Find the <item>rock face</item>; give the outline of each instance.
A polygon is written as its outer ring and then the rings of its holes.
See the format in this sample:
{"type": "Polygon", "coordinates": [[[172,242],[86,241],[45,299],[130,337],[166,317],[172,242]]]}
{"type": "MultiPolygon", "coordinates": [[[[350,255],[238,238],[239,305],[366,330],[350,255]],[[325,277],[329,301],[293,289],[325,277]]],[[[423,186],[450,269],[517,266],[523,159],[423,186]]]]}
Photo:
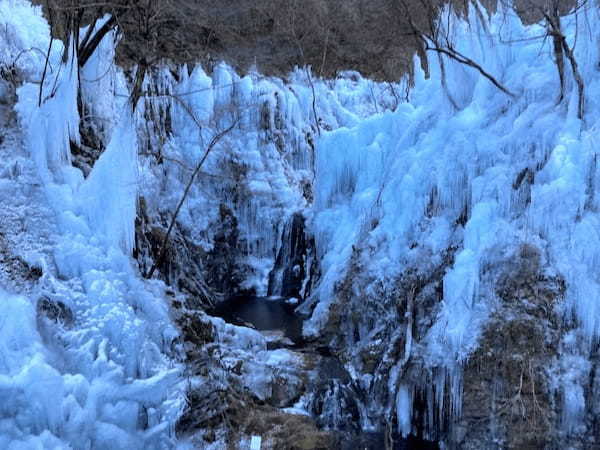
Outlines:
{"type": "Polygon", "coordinates": [[[306,288],[310,282],[307,278],[311,269],[311,257],[314,257],[314,242],[307,233],[304,217],[299,213],[294,213],[284,225],[280,246],[274,266],[269,276],[269,285],[268,294],[291,298],[303,299],[307,295],[306,288]]]}
{"type": "Polygon", "coordinates": [[[462,416],[456,432],[457,444],[462,448],[502,448],[519,449],[550,448],[560,441],[559,431],[561,418],[558,413],[561,401],[554,389],[556,364],[561,352],[561,336],[568,331],[555,312],[555,305],[563,300],[565,289],[564,280],[559,276],[545,275],[540,265],[539,249],[525,244],[513,259],[505,264],[497,281],[496,290],[501,303],[491,318],[476,350],[464,367],[462,416]]]}
{"type": "Polygon", "coordinates": [[[68,327],[72,326],[74,322],[74,315],[71,309],[61,301],[53,301],[46,297],[43,297],[38,300],[36,308],[38,322],[45,319],[56,322],[68,327]]]}
{"type": "MultiPolygon", "coordinates": [[[[205,253],[202,248],[190,242],[182,230],[175,227],[167,243],[167,248],[161,263],[157,267],[158,274],[167,284],[187,295],[187,303],[190,307],[201,308],[209,306],[218,298],[217,294],[210,289],[205,280],[204,267],[205,253]]],[[[169,225],[168,218],[149,217],[144,198],[140,197],[138,205],[139,213],[136,219],[134,256],[137,260],[142,274],[146,274],[161,255],[162,248],[169,225]]]]}
{"type": "MultiPolygon", "coordinates": [[[[433,366],[425,359],[423,350],[443,296],[443,276],[453,262],[455,248],[451,248],[438,258],[402,273],[391,292],[380,291],[365,296],[361,286],[370,284],[362,274],[363,254],[356,248],[351,260],[351,269],[337,289],[337,298],[330,311],[328,324],[324,329],[331,349],[349,366],[359,373],[352,396],[353,401],[364,399],[364,403],[354,407],[338,394],[335,404],[341,406],[355,426],[366,421],[386,430],[389,422],[403,424],[396,405],[405,388],[411,412],[407,429],[414,435],[437,441],[444,441],[449,448],[473,449],[488,448],[532,449],[551,448],[558,442],[570,442],[573,448],[585,448],[595,441],[589,431],[575,437],[564,434],[565,417],[560,413],[565,407],[564,393],[556,386],[557,374],[569,369],[560,366],[559,361],[569,351],[567,347],[572,326],[561,319],[556,308],[564,299],[565,285],[564,279],[543,263],[540,250],[533,245],[523,244],[509,257],[484,268],[485,292],[497,298],[497,306],[470,357],[457,369],[460,375],[433,366]],[[461,403],[456,403],[456,390],[460,390],[461,403]],[[380,307],[395,314],[380,314],[380,307]],[[360,412],[352,419],[352,410],[360,412]]],[[[592,399],[595,377],[590,377],[587,401],[592,399]]]]}
{"type": "Polygon", "coordinates": [[[364,401],[360,408],[361,418],[357,423],[369,423],[381,430],[389,428],[391,423],[397,423],[396,398],[402,386],[410,386],[414,393],[412,413],[413,421],[407,428],[416,436],[432,440],[442,439],[447,429],[450,411],[438,404],[439,398],[435,397],[434,386],[441,376],[442,390],[446,381],[444,372],[437,372],[428,368],[420,351],[438,311],[443,289],[443,276],[453,261],[455,248],[450,248],[436,257],[418,258],[429,263],[414,266],[405,272],[395,281],[393,290],[372,291],[366,296],[362,287],[371,284],[371,280],[365,279],[363,266],[368,260],[363,252],[356,247],[350,261],[350,268],[343,282],[337,287],[337,298],[330,311],[329,320],[325,328],[329,346],[339,358],[362,375],[356,378],[356,390],[364,401]]]}
{"type": "Polygon", "coordinates": [[[240,245],[239,236],[238,221],[234,214],[224,203],[219,206],[219,220],[215,225],[214,247],[206,256],[204,263],[207,284],[215,291],[221,293],[226,298],[240,294],[242,289],[241,285],[243,281],[244,271],[245,267],[241,261],[236,248],[240,245]]]}

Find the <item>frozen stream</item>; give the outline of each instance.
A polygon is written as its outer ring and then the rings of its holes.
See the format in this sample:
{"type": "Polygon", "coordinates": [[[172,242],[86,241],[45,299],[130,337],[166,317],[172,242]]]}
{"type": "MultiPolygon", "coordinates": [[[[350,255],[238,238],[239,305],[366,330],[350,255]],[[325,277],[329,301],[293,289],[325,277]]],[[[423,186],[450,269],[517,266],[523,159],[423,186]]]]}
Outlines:
{"type": "MultiPolygon", "coordinates": [[[[295,305],[286,303],[284,299],[269,297],[241,297],[230,298],[218,306],[212,313],[235,325],[251,326],[260,331],[271,332],[282,332],[289,341],[289,348],[302,353],[311,353],[320,361],[316,370],[317,374],[312,394],[311,411],[320,427],[338,430],[342,435],[340,449],[345,450],[381,450],[385,449],[384,433],[359,431],[361,400],[364,395],[353,381],[341,362],[325,347],[320,347],[302,338],[302,318],[294,313],[295,305]]],[[[394,450],[433,450],[439,448],[436,444],[410,436],[407,440],[395,434],[394,439],[394,450]]]]}

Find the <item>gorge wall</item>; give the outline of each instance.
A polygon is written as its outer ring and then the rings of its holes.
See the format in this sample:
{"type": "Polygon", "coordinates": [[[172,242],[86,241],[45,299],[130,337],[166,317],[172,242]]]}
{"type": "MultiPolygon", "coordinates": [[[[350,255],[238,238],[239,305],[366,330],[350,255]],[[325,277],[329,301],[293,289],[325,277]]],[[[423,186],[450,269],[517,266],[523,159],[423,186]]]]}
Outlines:
{"type": "Polygon", "coordinates": [[[65,64],[60,41],[50,46],[51,76],[40,83],[46,59],[32,48],[49,48],[49,29],[39,10],[24,1],[0,0],[0,99],[3,124],[1,185],[8,217],[18,217],[27,202],[14,193],[25,192],[40,216],[28,214],[21,233],[13,232],[19,219],[0,221],[1,298],[7,315],[27,326],[3,329],[5,341],[20,343],[1,350],[7,362],[0,383],[7,401],[0,411],[5,444],[113,448],[116,438],[129,448],[219,448],[249,445],[251,435],[261,435],[273,448],[335,448],[342,445],[338,431],[375,431],[394,437],[414,435],[450,448],[592,448],[598,444],[598,333],[600,329],[596,267],[599,255],[596,133],[599,16],[595,8],[566,17],[562,25],[578,59],[588,95],[584,120],[577,118],[577,85],[569,77],[565,99],[557,104],[559,81],[549,42],[539,40],[540,25],[523,25],[518,17],[501,10],[493,15],[446,15],[459,50],[493,73],[513,95],[501,91],[479,72],[455,61],[430,58],[428,79],[416,60],[414,83],[375,83],[349,71],[327,81],[299,68],[285,78],[266,77],[252,71],[243,77],[223,63],[211,69],[166,63],[147,72],[142,99],[133,113],[127,104],[132,76],[114,64],[115,34],[109,34],[79,74],[73,52],[65,64]],[[293,297],[304,320],[302,349],[279,337],[229,324],[206,313],[220,301],[241,295],[293,297]],[[589,37],[575,41],[582,22],[589,37]],[[324,372],[335,382],[314,384],[324,372]],[[228,130],[212,149],[209,144],[223,130],[228,130]],[[157,263],[154,280],[143,277],[157,263]]]}

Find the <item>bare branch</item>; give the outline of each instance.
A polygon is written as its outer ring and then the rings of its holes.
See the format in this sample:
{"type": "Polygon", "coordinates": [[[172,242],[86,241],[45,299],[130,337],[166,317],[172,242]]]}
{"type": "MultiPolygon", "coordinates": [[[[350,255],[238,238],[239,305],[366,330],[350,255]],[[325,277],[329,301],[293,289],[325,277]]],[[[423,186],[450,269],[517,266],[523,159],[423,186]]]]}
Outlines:
{"type": "Polygon", "coordinates": [[[496,78],[489,73],[481,66],[473,60],[457,51],[451,47],[444,48],[427,44],[426,49],[428,51],[432,51],[443,54],[460,63],[466,65],[475,69],[496,87],[509,96],[514,98],[515,94],[502,85],[496,78]]]}
{"type": "Polygon", "coordinates": [[[103,25],[100,29],[93,34],[93,37],[87,39],[79,46],[78,51],[78,56],[79,66],[83,68],[87,62],[102,40],[109,32],[113,30],[116,25],[116,16],[112,15],[103,25]]]}
{"type": "MultiPolygon", "coordinates": [[[[553,38],[555,57],[560,79],[560,91],[559,102],[563,101],[564,95],[565,82],[564,69],[564,57],[565,55],[570,64],[573,76],[578,89],[578,105],[577,116],[581,121],[584,117],[585,101],[585,85],[574,53],[574,49],[568,45],[566,38],[562,31],[560,15],[557,2],[552,5],[547,7],[542,11],[547,24],[548,32],[553,38]]],[[[573,10],[575,14],[584,6],[576,4],[573,10]]]]}
{"type": "Polygon", "coordinates": [[[38,102],[38,107],[41,107],[43,94],[43,89],[44,83],[46,76],[49,63],[50,55],[51,50],[53,41],[52,36],[53,25],[54,23],[50,8],[49,10],[50,12],[48,21],[50,29],[50,35],[48,48],[46,54],[45,62],[39,89],[38,102]]]}

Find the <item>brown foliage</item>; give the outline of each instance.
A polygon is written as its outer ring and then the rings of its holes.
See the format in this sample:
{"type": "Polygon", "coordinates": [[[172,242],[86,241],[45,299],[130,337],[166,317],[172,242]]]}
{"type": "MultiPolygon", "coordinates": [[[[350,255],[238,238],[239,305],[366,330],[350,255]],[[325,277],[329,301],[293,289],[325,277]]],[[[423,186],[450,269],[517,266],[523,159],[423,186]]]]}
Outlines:
{"type": "MultiPolygon", "coordinates": [[[[310,65],[315,73],[329,77],[341,70],[357,70],[371,77],[391,80],[398,79],[412,64],[412,58],[417,44],[405,16],[395,0],[242,0],[218,3],[213,0],[117,0],[105,1],[83,0],[36,0],[37,4],[42,4],[48,17],[53,21],[53,34],[66,42],[79,27],[97,21],[106,13],[115,17],[114,24],[121,32],[122,38],[118,50],[118,62],[126,67],[138,64],[151,65],[165,59],[178,63],[193,62],[209,63],[223,59],[243,70],[255,65],[263,72],[269,74],[283,74],[298,66],[310,65]]],[[[426,16],[420,0],[409,0],[415,17],[426,16]]]]}

